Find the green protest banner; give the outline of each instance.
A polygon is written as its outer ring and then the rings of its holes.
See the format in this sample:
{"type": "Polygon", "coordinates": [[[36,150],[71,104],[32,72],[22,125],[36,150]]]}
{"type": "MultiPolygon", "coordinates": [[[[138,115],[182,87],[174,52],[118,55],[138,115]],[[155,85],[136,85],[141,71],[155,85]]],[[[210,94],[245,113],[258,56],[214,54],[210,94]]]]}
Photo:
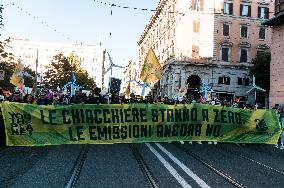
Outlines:
{"type": "Polygon", "coordinates": [[[49,145],[72,144],[102,144],[125,143],[161,142],[180,141],[210,141],[240,143],[252,143],[275,144],[277,141],[281,132],[280,124],[275,110],[266,109],[260,110],[246,110],[235,108],[198,104],[182,105],[146,104],[122,104],[84,105],[86,104],[74,105],[42,106],[30,104],[4,102],[1,106],[4,118],[6,133],[7,146],[36,146],[49,145]]]}

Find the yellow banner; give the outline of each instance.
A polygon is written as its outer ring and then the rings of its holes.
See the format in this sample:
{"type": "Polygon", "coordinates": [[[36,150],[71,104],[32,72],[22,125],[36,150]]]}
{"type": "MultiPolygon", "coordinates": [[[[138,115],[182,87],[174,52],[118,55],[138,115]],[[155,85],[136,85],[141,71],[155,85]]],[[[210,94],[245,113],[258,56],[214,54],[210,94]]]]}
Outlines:
{"type": "Polygon", "coordinates": [[[241,143],[252,143],[275,144],[280,136],[281,129],[276,110],[246,110],[235,108],[197,104],[185,105],[141,104],[132,104],[92,105],[82,105],[42,106],[18,103],[4,102],[1,106],[5,124],[7,145],[12,146],[34,146],[68,144],[102,144],[125,143],[159,142],[182,141],[211,141],[241,143]]]}

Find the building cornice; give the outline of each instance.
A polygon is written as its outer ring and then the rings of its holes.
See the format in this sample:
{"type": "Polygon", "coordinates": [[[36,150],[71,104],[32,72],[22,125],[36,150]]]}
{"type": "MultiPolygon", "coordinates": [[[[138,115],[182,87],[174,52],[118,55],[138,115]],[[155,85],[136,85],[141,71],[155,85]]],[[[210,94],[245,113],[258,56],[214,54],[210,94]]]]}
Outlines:
{"type": "Polygon", "coordinates": [[[152,15],[149,22],[146,26],[144,30],[142,35],[140,37],[138,41],[138,45],[140,45],[145,38],[148,32],[152,27],[153,25],[156,21],[156,20],[162,11],[163,8],[165,4],[168,0],[161,0],[159,4],[156,9],[155,14],[152,15]]]}
{"type": "Polygon", "coordinates": [[[169,68],[171,66],[180,66],[184,67],[189,66],[203,67],[207,67],[211,68],[212,67],[221,68],[238,69],[246,69],[246,70],[254,66],[253,64],[247,64],[242,63],[238,64],[221,64],[217,62],[212,61],[210,62],[205,62],[205,61],[201,63],[202,62],[187,61],[171,60],[163,66],[163,70],[165,70],[169,68]]]}

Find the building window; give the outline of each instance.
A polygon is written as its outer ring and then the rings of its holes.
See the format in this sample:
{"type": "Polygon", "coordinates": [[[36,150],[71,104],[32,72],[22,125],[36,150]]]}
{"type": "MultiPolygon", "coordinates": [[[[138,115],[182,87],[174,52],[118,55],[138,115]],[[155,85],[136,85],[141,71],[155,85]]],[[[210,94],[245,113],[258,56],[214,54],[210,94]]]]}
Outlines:
{"type": "Polygon", "coordinates": [[[224,77],[219,77],[218,82],[218,84],[223,84],[230,85],[230,77],[222,76],[224,77]]]}
{"type": "Polygon", "coordinates": [[[242,85],[243,83],[243,78],[238,78],[238,85],[242,85]]]}
{"type": "Polygon", "coordinates": [[[192,0],[192,6],[193,10],[199,11],[203,11],[203,1],[205,0],[192,0]]]}
{"type": "Polygon", "coordinates": [[[259,30],[259,39],[265,39],[266,37],[266,28],[264,27],[260,27],[259,30]]]}
{"type": "Polygon", "coordinates": [[[250,17],[251,15],[251,6],[246,4],[241,4],[240,7],[240,16],[250,17]]]}
{"type": "Polygon", "coordinates": [[[193,32],[195,33],[199,33],[200,26],[200,22],[194,21],[193,22],[193,32]]]}
{"type": "Polygon", "coordinates": [[[277,14],[283,11],[284,11],[284,1],[282,0],[276,0],[275,3],[275,14],[277,14]]]}
{"type": "Polygon", "coordinates": [[[192,57],[198,57],[199,55],[199,46],[192,46],[192,57]]]}
{"type": "Polygon", "coordinates": [[[249,86],[249,78],[238,78],[238,85],[242,85],[249,86]]]}
{"type": "Polygon", "coordinates": [[[265,7],[258,7],[258,18],[265,19],[269,19],[269,8],[265,7]]]}
{"type": "Polygon", "coordinates": [[[230,25],[228,24],[223,24],[223,36],[230,36],[230,25]]]}
{"type": "Polygon", "coordinates": [[[248,27],[245,25],[241,25],[240,31],[241,29],[240,33],[240,37],[243,38],[247,38],[248,36],[248,27]]]}
{"type": "Polygon", "coordinates": [[[249,78],[244,78],[245,86],[249,86],[249,78]]]}
{"type": "Polygon", "coordinates": [[[233,15],[233,3],[224,2],[224,5],[223,14],[233,15]]]}
{"type": "Polygon", "coordinates": [[[240,61],[241,63],[246,62],[248,62],[248,49],[244,48],[241,48],[240,53],[240,61]]]}
{"type": "Polygon", "coordinates": [[[229,48],[227,47],[222,47],[222,58],[221,56],[222,61],[227,62],[229,62],[229,48]]]}

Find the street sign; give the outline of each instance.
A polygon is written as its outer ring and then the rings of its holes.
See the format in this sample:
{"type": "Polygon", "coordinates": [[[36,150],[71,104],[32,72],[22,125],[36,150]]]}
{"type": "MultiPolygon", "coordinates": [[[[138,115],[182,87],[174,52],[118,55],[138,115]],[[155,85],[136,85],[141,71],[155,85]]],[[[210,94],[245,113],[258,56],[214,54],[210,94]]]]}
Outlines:
{"type": "Polygon", "coordinates": [[[0,80],[4,80],[5,72],[4,70],[0,70],[0,80]]]}

